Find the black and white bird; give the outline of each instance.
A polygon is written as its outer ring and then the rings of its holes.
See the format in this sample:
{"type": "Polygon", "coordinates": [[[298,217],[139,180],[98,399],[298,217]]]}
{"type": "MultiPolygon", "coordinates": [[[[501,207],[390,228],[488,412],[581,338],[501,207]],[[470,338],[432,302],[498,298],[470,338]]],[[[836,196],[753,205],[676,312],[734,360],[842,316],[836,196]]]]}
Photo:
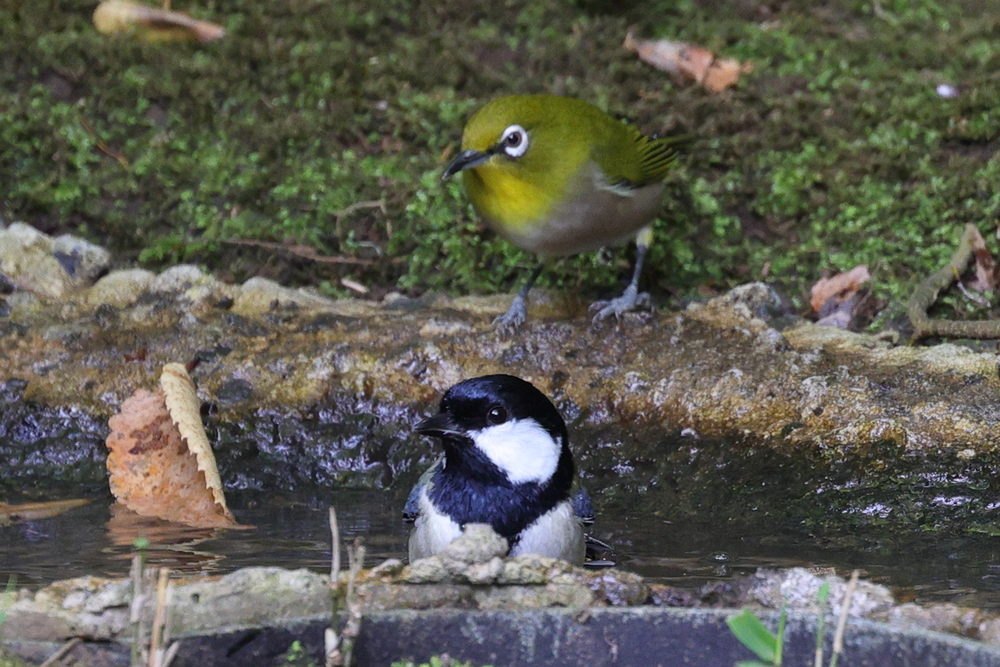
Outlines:
{"type": "Polygon", "coordinates": [[[565,423],[551,401],[532,384],[511,375],[491,375],[465,380],[449,389],[442,398],[439,413],[417,424],[416,432],[440,439],[446,454],[425,473],[409,495],[403,517],[415,522],[408,541],[410,561],[436,554],[459,535],[467,523],[486,523],[509,542],[511,556],[529,553],[563,559],[579,565],[585,561],[584,523],[592,523],[594,512],[586,492],[571,495],[576,472],[565,423]]]}

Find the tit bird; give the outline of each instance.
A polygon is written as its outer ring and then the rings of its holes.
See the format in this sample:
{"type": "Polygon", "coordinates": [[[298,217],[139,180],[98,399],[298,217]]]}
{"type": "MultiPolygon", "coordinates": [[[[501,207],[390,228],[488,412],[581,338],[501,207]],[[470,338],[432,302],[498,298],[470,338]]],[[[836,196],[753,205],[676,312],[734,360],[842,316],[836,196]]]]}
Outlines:
{"type": "Polygon", "coordinates": [[[517,328],[527,317],[527,294],[545,266],[543,259],[597,250],[604,246],[637,238],[637,256],[631,281],[621,297],[591,305],[596,320],[619,316],[649,300],[647,295],[638,292],[638,283],[652,235],[650,225],[659,210],[666,173],[676,159],[675,138],[651,139],[585,101],[554,95],[522,95],[497,98],[476,111],[464,128],[461,153],[445,168],[443,179],[462,172],[466,189],[476,211],[504,239],[543,258],[506,312],[493,323],[503,330],[517,328]]]}
{"type": "Polygon", "coordinates": [[[562,559],[578,565],[584,563],[586,547],[582,524],[593,522],[593,508],[585,492],[571,498],[575,469],[564,421],[549,399],[531,384],[514,376],[498,374],[466,380],[450,388],[441,400],[439,413],[417,424],[416,432],[440,439],[445,455],[422,476],[407,500],[403,517],[415,522],[409,538],[409,557],[411,561],[437,554],[460,534],[467,523],[486,523],[509,542],[509,556],[530,553],[562,559]]]}

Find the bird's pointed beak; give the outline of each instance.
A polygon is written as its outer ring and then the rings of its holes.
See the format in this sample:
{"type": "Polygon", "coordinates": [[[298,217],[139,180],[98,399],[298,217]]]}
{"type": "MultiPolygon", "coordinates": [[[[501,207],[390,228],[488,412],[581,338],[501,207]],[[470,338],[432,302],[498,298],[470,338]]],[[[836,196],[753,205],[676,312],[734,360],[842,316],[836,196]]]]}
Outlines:
{"type": "Polygon", "coordinates": [[[448,166],[442,175],[442,179],[447,179],[457,173],[466,169],[473,168],[486,162],[492,157],[492,153],[478,151],[471,149],[467,149],[459,154],[448,166]]]}
{"type": "Polygon", "coordinates": [[[440,438],[462,436],[462,432],[458,430],[447,413],[439,413],[422,421],[416,425],[415,431],[423,435],[440,438]]]}

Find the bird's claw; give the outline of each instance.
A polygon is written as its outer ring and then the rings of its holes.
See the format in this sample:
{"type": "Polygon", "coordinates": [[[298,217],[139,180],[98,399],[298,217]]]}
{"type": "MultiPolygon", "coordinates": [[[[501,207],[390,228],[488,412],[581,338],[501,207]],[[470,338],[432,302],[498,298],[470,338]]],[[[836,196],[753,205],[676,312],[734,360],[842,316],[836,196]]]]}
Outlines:
{"type": "Polygon", "coordinates": [[[595,313],[592,322],[597,323],[614,316],[619,320],[624,313],[640,309],[648,309],[650,305],[650,298],[648,293],[644,292],[640,293],[634,285],[629,285],[621,296],[611,300],[594,302],[588,309],[590,313],[595,313]]]}
{"type": "Polygon", "coordinates": [[[518,294],[513,300],[508,310],[504,314],[497,317],[493,320],[492,324],[495,330],[501,334],[510,334],[517,330],[527,319],[527,305],[524,299],[518,294]]]}

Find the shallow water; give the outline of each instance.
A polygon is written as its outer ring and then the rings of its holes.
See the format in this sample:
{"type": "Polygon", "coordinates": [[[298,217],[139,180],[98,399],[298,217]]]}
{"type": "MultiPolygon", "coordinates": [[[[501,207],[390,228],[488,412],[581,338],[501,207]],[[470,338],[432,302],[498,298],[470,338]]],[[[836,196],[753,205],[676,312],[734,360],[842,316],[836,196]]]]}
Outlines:
{"type": "MultiPolygon", "coordinates": [[[[330,566],[330,542],[326,508],[329,503],[337,507],[343,543],[357,536],[364,537],[369,567],[389,557],[405,558],[407,527],[400,519],[403,496],[383,491],[342,491],[295,497],[248,491],[229,494],[230,505],[239,522],[256,526],[253,530],[195,530],[178,528],[150,520],[142,520],[140,527],[113,512],[109,495],[59,516],[0,528],[0,583],[14,576],[17,586],[37,587],[58,579],[84,575],[125,576],[133,553],[132,539],[137,532],[151,537],[147,555],[151,564],[188,572],[223,573],[245,566],[267,565],[328,571],[330,566]]],[[[691,586],[753,572],[758,567],[818,566],[835,568],[843,574],[860,567],[866,577],[894,587],[906,600],[945,601],[1000,610],[1000,542],[992,536],[943,539],[916,534],[908,541],[883,542],[850,538],[820,540],[790,533],[748,533],[730,525],[675,522],[606,507],[592,531],[599,538],[614,545],[620,567],[668,584],[691,586]]],[[[594,498],[600,508],[600,493],[594,498]]]]}

